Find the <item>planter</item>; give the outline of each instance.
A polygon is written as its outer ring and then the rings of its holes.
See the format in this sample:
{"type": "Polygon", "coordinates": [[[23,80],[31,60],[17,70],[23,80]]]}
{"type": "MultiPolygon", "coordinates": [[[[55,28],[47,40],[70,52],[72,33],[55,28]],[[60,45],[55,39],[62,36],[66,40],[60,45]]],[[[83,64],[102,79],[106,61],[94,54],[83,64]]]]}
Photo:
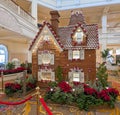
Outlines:
{"type": "MultiPolygon", "coordinates": [[[[14,80],[18,78],[22,78],[23,76],[23,72],[19,72],[19,73],[10,74],[6,75],[3,76],[3,80],[6,81],[14,80]]],[[[0,79],[0,83],[2,81],[1,77],[0,79]]]]}
{"type": "Polygon", "coordinates": [[[86,115],[90,114],[91,115],[96,115],[96,111],[98,113],[99,111],[100,115],[103,114],[104,111],[107,112],[105,111],[110,112],[114,109],[112,109],[106,105],[104,105],[96,107],[95,106],[90,108],[90,110],[88,111],[81,110],[77,107],[73,105],[66,105],[56,104],[49,102],[46,104],[51,108],[52,112],[52,113],[56,115],[56,114],[63,115],[86,115]]]}
{"type": "Polygon", "coordinates": [[[25,96],[33,92],[35,89],[31,89],[31,90],[25,92],[27,93],[21,92],[17,92],[10,94],[6,95],[9,97],[12,97],[19,98],[23,96],[25,96]]]}
{"type": "MultiPolygon", "coordinates": [[[[21,73],[17,73],[5,75],[3,77],[3,87],[4,87],[6,83],[10,82],[14,82],[15,80],[19,78],[23,78],[23,73],[25,72],[19,72],[21,73]]],[[[2,88],[2,77],[0,77],[0,85],[1,83],[0,88],[2,88]]]]}
{"type": "Polygon", "coordinates": [[[49,82],[44,82],[38,81],[38,86],[41,88],[48,88],[49,84],[48,86],[49,82]]]}

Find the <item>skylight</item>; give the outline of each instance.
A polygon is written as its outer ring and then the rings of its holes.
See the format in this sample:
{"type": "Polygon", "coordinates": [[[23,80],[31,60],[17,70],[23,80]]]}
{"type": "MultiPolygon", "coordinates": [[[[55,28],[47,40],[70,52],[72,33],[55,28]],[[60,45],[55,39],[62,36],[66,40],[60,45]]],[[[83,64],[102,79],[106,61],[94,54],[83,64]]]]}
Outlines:
{"type": "Polygon", "coordinates": [[[83,8],[88,7],[99,6],[112,4],[116,4],[120,3],[120,0],[37,0],[39,4],[40,4],[44,6],[48,7],[55,10],[63,10],[77,8],[83,8]]]}

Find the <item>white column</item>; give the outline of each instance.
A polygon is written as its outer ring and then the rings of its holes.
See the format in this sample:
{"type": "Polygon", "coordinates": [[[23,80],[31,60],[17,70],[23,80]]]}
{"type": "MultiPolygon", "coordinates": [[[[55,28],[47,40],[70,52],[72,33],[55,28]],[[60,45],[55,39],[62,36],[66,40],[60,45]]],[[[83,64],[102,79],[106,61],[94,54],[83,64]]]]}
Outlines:
{"type": "Polygon", "coordinates": [[[107,33],[107,15],[105,14],[103,14],[102,19],[102,33],[107,33]]]}
{"type": "Polygon", "coordinates": [[[31,9],[31,14],[36,20],[37,23],[37,0],[32,0],[31,9]]]}
{"type": "Polygon", "coordinates": [[[106,48],[107,44],[107,38],[106,38],[102,40],[102,51],[106,50],[107,46],[106,48]]]}
{"type": "Polygon", "coordinates": [[[108,39],[107,34],[104,33],[107,33],[107,13],[104,11],[102,18],[102,33],[104,37],[102,40],[102,51],[104,51],[107,47],[106,48],[107,44],[107,37],[108,39]]]}

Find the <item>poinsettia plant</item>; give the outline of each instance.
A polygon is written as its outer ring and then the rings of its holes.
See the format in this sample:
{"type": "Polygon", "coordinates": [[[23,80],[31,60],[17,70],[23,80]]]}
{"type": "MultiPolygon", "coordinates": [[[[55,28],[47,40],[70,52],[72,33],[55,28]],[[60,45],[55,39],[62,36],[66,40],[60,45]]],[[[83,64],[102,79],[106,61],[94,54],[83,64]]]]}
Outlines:
{"type": "MultiPolygon", "coordinates": [[[[98,106],[106,104],[111,107],[114,107],[114,105],[117,99],[117,97],[119,94],[119,93],[115,88],[107,87],[100,90],[96,90],[100,88],[96,88],[92,87],[88,84],[78,82],[74,82],[69,84],[68,82],[62,81],[63,82],[55,83],[54,81],[54,85],[51,85],[48,89],[45,95],[45,100],[47,101],[49,100],[55,103],[64,104],[72,104],[76,105],[82,110],[86,110],[86,111],[90,109],[90,108],[94,106],[98,106]]],[[[99,87],[98,85],[95,86],[99,87]]]]}
{"type": "Polygon", "coordinates": [[[16,73],[23,72],[25,69],[26,71],[26,69],[22,67],[20,67],[13,69],[1,70],[0,71],[0,75],[2,71],[4,75],[16,73]]]}
{"type": "Polygon", "coordinates": [[[16,83],[6,83],[5,86],[5,91],[6,95],[11,96],[15,93],[18,92],[22,92],[22,86],[20,84],[16,83]]]}
{"type": "MultiPolygon", "coordinates": [[[[23,81],[20,80],[22,79],[19,79],[15,80],[15,82],[11,82],[5,83],[5,92],[7,96],[12,96],[17,93],[22,94],[23,92],[24,86],[23,85],[23,81]]],[[[26,81],[24,81],[26,85],[26,92],[31,90],[35,89],[37,80],[35,80],[37,79],[30,75],[26,77],[26,81]]]]}

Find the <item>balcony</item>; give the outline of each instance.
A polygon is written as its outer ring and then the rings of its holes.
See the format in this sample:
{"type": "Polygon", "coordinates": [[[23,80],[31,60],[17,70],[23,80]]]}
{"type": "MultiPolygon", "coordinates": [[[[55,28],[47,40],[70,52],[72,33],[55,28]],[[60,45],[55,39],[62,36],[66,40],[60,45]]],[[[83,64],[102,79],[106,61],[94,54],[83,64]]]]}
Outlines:
{"type": "Polygon", "coordinates": [[[36,20],[29,14],[19,6],[17,4],[10,0],[0,0],[0,26],[12,31],[13,31],[22,35],[30,38],[34,38],[34,35],[35,37],[37,30],[38,32],[37,24],[36,20]]]}

